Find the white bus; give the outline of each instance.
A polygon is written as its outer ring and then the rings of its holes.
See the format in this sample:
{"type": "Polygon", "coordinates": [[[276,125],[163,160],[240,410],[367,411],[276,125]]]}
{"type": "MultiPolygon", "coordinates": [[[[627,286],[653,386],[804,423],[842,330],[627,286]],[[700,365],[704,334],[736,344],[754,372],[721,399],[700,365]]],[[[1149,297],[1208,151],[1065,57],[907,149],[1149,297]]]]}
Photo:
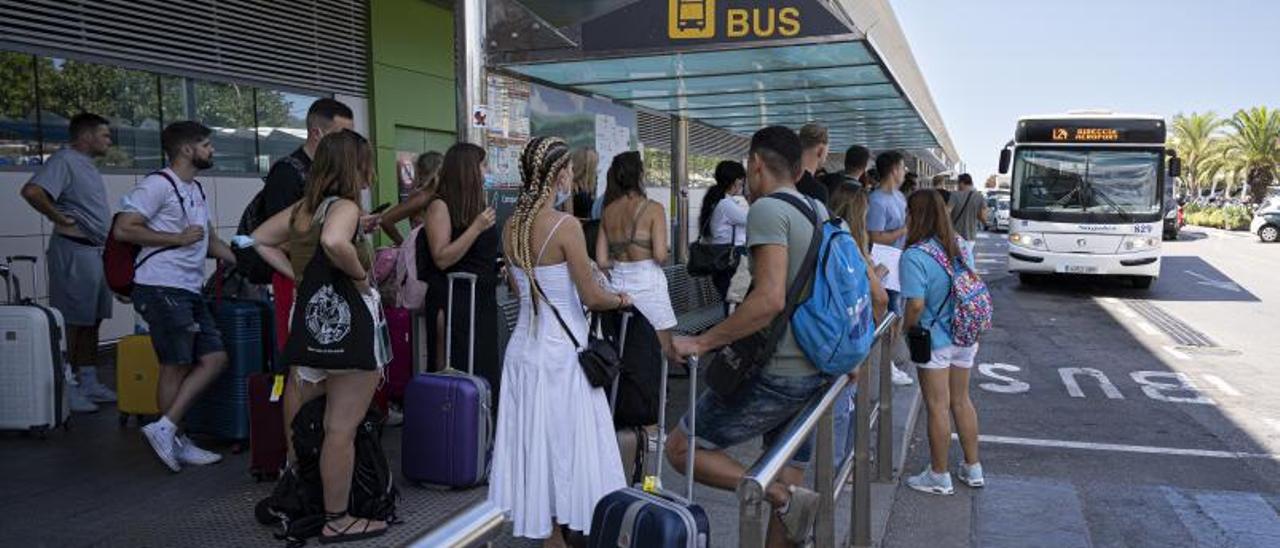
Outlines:
{"type": "Polygon", "coordinates": [[[1138,288],[1149,288],[1160,273],[1165,178],[1179,175],[1180,161],[1165,145],[1166,127],[1162,118],[1149,115],[1121,115],[1108,112],[1090,111],[1048,116],[1030,116],[1019,119],[1014,138],[1001,152],[999,170],[1003,175],[1012,169],[1008,268],[1027,283],[1046,274],[1075,274],[1126,277],[1138,288]]]}

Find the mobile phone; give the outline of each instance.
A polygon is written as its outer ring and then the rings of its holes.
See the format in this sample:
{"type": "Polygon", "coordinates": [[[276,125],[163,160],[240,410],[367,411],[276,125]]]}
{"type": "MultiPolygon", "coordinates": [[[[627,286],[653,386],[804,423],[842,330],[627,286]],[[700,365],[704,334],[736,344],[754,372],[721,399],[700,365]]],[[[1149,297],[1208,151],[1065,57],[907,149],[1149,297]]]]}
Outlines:
{"type": "Polygon", "coordinates": [[[371,211],[372,214],[377,214],[382,212],[389,208],[392,205],[389,201],[378,206],[371,211]]]}

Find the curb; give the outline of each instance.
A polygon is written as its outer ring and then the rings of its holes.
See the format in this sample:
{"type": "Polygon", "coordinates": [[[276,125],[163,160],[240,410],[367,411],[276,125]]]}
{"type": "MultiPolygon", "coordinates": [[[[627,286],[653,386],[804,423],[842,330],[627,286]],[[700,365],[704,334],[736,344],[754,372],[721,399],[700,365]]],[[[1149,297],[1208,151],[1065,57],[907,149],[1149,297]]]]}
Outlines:
{"type": "Polygon", "coordinates": [[[872,515],[872,546],[881,546],[888,532],[888,526],[892,516],[892,511],[899,489],[899,479],[902,475],[920,410],[923,406],[922,393],[916,383],[911,396],[912,400],[907,414],[899,450],[895,451],[893,466],[895,474],[893,482],[873,484],[873,490],[880,485],[888,493],[883,497],[873,494],[873,507],[880,507],[884,510],[873,508],[872,515]]]}
{"type": "Polygon", "coordinates": [[[1201,232],[1213,236],[1231,238],[1239,238],[1244,239],[1256,237],[1253,233],[1247,230],[1239,231],[1230,231],[1211,227],[1207,227],[1195,225],[1186,225],[1183,230],[1191,229],[1194,232],[1201,232]]]}

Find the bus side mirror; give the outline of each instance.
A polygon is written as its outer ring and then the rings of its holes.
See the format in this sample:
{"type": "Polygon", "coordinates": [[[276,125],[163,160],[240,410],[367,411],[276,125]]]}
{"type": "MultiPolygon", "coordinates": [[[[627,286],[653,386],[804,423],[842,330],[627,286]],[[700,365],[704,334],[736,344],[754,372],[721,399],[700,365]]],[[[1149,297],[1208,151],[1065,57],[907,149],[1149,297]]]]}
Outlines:
{"type": "Polygon", "coordinates": [[[1170,158],[1168,165],[1168,177],[1180,177],[1182,173],[1182,166],[1180,158],[1175,156],[1170,158]]]}
{"type": "Polygon", "coordinates": [[[998,172],[1001,174],[1008,174],[1009,165],[1011,160],[1011,150],[1007,148],[1001,150],[998,167],[998,172]]]}

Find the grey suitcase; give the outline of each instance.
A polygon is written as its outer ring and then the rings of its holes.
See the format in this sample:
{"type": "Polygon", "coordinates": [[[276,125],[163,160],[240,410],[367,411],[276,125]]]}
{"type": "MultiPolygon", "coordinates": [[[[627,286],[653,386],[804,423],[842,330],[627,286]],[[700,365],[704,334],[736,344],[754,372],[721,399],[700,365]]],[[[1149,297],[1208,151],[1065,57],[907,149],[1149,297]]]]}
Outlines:
{"type": "Polygon", "coordinates": [[[8,303],[0,306],[0,430],[15,430],[32,431],[41,434],[66,424],[70,411],[68,402],[65,327],[61,313],[55,309],[38,304],[31,299],[22,297],[21,285],[12,265],[17,262],[30,262],[34,287],[37,258],[30,256],[11,256],[0,267],[0,277],[5,278],[8,303]]]}

